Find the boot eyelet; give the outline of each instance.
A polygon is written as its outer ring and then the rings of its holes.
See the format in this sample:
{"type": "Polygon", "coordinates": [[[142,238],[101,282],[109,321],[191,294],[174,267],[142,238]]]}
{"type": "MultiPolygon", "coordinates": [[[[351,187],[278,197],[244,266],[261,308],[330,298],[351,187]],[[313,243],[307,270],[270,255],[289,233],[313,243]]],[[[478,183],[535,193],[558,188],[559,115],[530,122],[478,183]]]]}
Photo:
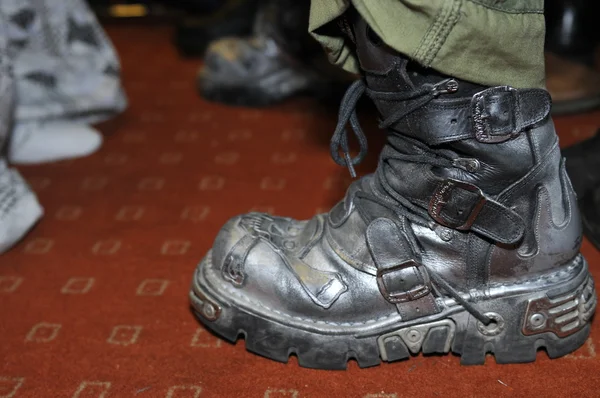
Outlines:
{"type": "Polygon", "coordinates": [[[476,159],[468,159],[468,160],[465,165],[466,169],[470,172],[473,173],[479,170],[480,168],[480,162],[476,159]]]}
{"type": "Polygon", "coordinates": [[[294,241],[288,240],[284,240],[282,243],[283,247],[288,250],[293,250],[296,248],[296,244],[294,241]]]}
{"type": "Polygon", "coordinates": [[[490,312],[483,314],[492,320],[488,325],[484,325],[482,322],[478,321],[477,323],[477,327],[480,333],[486,336],[495,336],[499,334],[503,331],[505,326],[505,322],[502,316],[493,312],[490,312]]]}
{"type": "Polygon", "coordinates": [[[476,159],[462,158],[458,158],[453,160],[453,165],[456,167],[460,168],[469,172],[469,173],[473,173],[478,172],[481,166],[480,162],[476,159]]]}
{"type": "Polygon", "coordinates": [[[438,235],[442,241],[446,242],[450,242],[453,238],[453,234],[452,230],[444,229],[442,229],[439,233],[438,235]]]}

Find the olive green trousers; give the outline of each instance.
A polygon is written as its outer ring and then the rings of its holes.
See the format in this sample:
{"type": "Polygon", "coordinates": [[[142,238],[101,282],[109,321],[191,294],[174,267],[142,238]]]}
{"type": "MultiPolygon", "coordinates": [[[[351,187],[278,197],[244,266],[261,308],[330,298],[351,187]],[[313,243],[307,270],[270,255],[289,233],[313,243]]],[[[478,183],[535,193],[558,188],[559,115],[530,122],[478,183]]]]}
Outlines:
{"type": "Polygon", "coordinates": [[[351,44],[343,34],[327,27],[352,5],[386,44],[424,66],[429,67],[447,75],[489,86],[508,85],[518,88],[544,88],[544,47],[545,25],[543,13],[543,0],[311,0],[311,9],[309,31],[324,47],[332,63],[352,73],[359,73],[358,63],[351,44]]]}

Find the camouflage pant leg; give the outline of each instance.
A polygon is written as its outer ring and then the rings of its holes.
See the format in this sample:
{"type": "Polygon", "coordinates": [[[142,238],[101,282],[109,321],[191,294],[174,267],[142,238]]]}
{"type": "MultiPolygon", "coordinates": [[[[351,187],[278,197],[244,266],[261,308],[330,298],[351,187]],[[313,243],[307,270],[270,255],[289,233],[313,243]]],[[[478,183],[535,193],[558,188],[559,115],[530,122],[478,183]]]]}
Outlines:
{"type": "Polygon", "coordinates": [[[0,11],[7,20],[8,47],[13,63],[17,97],[15,118],[19,121],[26,121],[54,119],[72,119],[84,122],[97,122],[125,109],[126,101],[120,82],[120,64],[111,43],[84,0],[1,0],[0,11]]]}
{"type": "Polygon", "coordinates": [[[11,131],[14,113],[14,83],[11,62],[6,50],[6,35],[2,32],[6,26],[0,13],[0,253],[7,249],[22,237],[42,214],[42,210],[33,192],[17,171],[8,167],[5,154],[10,131],[11,131]]]}
{"type": "Polygon", "coordinates": [[[12,75],[12,68],[11,61],[7,53],[6,38],[5,30],[6,26],[5,22],[0,12],[0,163],[5,161],[6,147],[12,125],[14,110],[14,81],[12,75]]]}

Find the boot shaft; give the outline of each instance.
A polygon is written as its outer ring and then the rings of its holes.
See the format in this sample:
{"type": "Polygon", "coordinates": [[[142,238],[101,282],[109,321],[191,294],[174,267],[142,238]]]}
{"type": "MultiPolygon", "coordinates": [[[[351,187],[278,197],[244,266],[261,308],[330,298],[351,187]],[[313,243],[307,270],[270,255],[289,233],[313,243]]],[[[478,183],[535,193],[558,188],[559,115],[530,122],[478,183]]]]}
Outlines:
{"type": "Polygon", "coordinates": [[[455,256],[455,263],[465,263],[466,267],[455,273],[455,282],[466,287],[497,281],[505,281],[558,267],[578,255],[581,242],[580,220],[575,197],[561,158],[553,122],[549,116],[550,98],[545,91],[537,89],[515,89],[508,87],[488,87],[442,75],[432,70],[419,67],[383,43],[360,17],[353,20],[351,33],[369,94],[380,113],[383,127],[388,128],[389,137],[376,178],[379,192],[392,193],[407,199],[432,221],[433,239],[430,228],[412,227],[431,262],[443,268],[450,252],[455,256]],[[434,98],[419,106],[420,97],[399,101],[394,99],[420,90],[428,86],[435,90],[434,98]],[[451,166],[419,161],[418,155],[431,153],[450,158],[451,166]],[[452,247],[438,239],[451,236],[452,247]],[[406,115],[395,120],[394,115],[406,115]]]}

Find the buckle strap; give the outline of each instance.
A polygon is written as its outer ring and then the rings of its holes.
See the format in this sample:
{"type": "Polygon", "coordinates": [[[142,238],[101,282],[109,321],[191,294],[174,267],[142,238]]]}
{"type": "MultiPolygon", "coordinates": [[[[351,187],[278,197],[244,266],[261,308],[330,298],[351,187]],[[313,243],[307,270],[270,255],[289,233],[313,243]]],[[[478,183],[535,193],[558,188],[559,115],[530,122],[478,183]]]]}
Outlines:
{"type": "Polygon", "coordinates": [[[378,267],[377,274],[377,283],[380,291],[386,300],[392,303],[401,303],[416,300],[430,293],[431,291],[429,278],[427,273],[423,271],[421,264],[412,259],[386,267],[378,267]]]}
{"type": "Polygon", "coordinates": [[[542,89],[517,89],[507,86],[500,86],[486,89],[468,98],[460,98],[456,99],[448,98],[434,100],[393,125],[393,129],[418,138],[429,145],[437,145],[450,142],[468,139],[474,139],[483,143],[496,143],[503,142],[517,136],[527,129],[547,118],[550,112],[551,104],[551,98],[548,92],[542,89]]]}
{"type": "Polygon", "coordinates": [[[507,244],[515,244],[523,237],[525,230],[525,222],[515,211],[488,197],[475,185],[465,182],[452,179],[445,179],[438,184],[431,198],[428,211],[431,217],[441,225],[458,230],[465,231],[471,230],[497,242],[507,244]]]}
{"type": "Polygon", "coordinates": [[[408,320],[436,313],[440,311],[432,294],[432,288],[430,279],[426,269],[417,261],[413,258],[413,254],[407,239],[396,224],[391,220],[383,218],[378,218],[371,223],[367,229],[367,243],[377,268],[377,283],[382,296],[389,302],[395,304],[403,319],[408,320]]]}
{"type": "Polygon", "coordinates": [[[520,90],[507,86],[500,86],[487,89],[473,96],[471,102],[471,109],[473,128],[477,140],[484,143],[496,143],[503,142],[516,136],[527,128],[543,120],[550,113],[551,97],[547,91],[540,89],[524,89],[520,90]]]}

